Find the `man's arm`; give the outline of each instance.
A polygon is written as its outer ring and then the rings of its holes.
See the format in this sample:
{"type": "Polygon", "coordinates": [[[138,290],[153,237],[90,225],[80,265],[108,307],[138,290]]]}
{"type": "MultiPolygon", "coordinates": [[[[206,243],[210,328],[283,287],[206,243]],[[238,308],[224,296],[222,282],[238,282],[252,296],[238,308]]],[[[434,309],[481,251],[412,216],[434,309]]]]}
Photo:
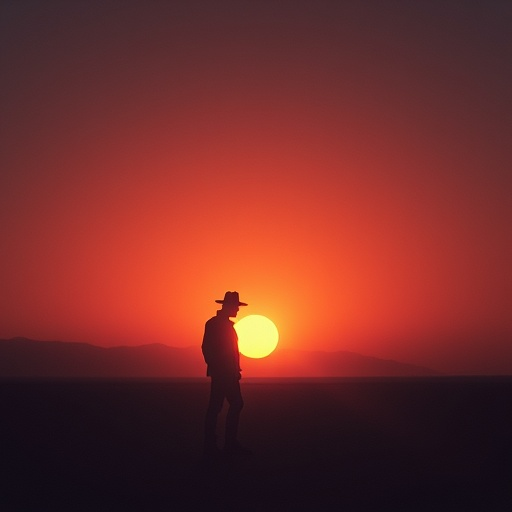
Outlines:
{"type": "Polygon", "coordinates": [[[207,322],[203,339],[202,350],[205,361],[208,366],[208,375],[223,376],[227,377],[239,374],[239,367],[238,354],[233,354],[232,343],[232,334],[230,330],[212,322],[207,322]]]}

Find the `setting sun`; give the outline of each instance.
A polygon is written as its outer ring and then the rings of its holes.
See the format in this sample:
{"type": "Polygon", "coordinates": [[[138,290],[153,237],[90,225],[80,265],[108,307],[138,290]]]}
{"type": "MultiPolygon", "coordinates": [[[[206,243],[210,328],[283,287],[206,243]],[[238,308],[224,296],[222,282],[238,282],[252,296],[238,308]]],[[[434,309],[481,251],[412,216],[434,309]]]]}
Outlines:
{"type": "Polygon", "coordinates": [[[241,319],[234,325],[239,338],[239,350],[244,356],[252,358],[262,358],[267,356],[274,351],[278,343],[279,335],[277,328],[273,322],[265,316],[259,315],[250,315],[241,319]]]}

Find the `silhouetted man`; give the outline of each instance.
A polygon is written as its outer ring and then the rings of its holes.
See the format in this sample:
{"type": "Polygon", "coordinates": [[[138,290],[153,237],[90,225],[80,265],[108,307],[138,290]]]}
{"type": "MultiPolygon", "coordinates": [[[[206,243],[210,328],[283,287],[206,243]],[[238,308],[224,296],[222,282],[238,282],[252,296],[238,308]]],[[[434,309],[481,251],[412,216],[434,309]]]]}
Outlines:
{"type": "Polygon", "coordinates": [[[211,377],[211,387],[209,403],[205,420],[205,456],[214,458],[220,454],[216,436],[217,419],[225,399],[229,402],[229,407],[226,419],[225,438],[225,445],[224,450],[228,456],[249,455],[249,451],[240,446],[237,439],[239,416],[244,404],[242,399],[240,387],[241,371],[239,360],[238,337],[230,317],[236,317],[240,306],[247,306],[247,304],[239,301],[239,293],[227,291],[223,300],[215,300],[223,306],[215,316],[206,322],[202,346],[202,350],[207,367],[207,376],[211,377]]]}

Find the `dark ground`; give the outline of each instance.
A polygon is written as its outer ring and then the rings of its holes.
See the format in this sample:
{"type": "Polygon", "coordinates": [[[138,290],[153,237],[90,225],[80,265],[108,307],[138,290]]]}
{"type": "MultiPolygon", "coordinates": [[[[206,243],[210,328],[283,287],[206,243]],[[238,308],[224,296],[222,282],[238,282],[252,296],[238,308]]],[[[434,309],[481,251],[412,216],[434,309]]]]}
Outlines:
{"type": "Polygon", "coordinates": [[[269,511],[306,510],[375,511],[512,511],[512,378],[435,378],[431,379],[382,379],[242,382],[245,401],[240,434],[241,441],[255,452],[251,461],[210,465],[201,462],[202,426],[208,395],[208,381],[142,381],[4,381],[0,383],[1,438],[0,511],[163,511],[184,510],[269,511]]]}

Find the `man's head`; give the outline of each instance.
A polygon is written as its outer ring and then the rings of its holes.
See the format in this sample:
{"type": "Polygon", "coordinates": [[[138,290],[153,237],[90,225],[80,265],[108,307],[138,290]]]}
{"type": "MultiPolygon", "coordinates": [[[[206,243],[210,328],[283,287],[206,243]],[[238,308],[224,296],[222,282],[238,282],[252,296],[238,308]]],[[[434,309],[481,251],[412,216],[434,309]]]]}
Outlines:
{"type": "Polygon", "coordinates": [[[236,317],[240,306],[247,306],[247,304],[239,301],[239,293],[235,291],[231,292],[229,291],[225,293],[224,299],[220,300],[216,300],[215,302],[222,304],[222,311],[229,317],[236,317]]]}

